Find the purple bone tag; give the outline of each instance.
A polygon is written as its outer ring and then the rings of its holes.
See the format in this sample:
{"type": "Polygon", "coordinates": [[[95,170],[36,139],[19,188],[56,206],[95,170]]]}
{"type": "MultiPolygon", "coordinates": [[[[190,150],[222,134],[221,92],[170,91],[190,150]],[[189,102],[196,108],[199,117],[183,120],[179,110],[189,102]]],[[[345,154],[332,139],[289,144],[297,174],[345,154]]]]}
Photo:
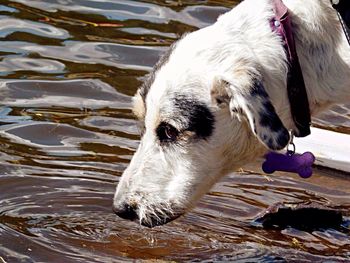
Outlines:
{"type": "Polygon", "coordinates": [[[310,152],[306,152],[302,154],[292,154],[288,153],[284,154],[274,152],[270,152],[265,155],[266,161],[262,164],[262,168],[265,173],[270,174],[276,171],[280,171],[296,173],[303,178],[309,178],[312,174],[312,166],[315,160],[315,156],[310,152]]]}

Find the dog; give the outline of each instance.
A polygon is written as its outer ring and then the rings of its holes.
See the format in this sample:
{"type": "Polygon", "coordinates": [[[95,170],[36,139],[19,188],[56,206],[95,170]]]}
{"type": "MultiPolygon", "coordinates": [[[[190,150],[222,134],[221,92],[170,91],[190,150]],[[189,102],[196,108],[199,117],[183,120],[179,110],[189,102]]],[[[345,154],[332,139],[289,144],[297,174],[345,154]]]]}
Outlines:
{"type": "MultiPolygon", "coordinates": [[[[296,128],[293,120],[287,93],[288,60],[281,37],[271,29],[270,22],[275,16],[272,0],[245,0],[225,14],[221,15],[213,25],[188,34],[172,45],[168,52],[162,57],[134,97],[133,101],[134,105],[133,111],[142,124],[141,142],[129,165],[122,175],[114,197],[113,208],[116,214],[125,219],[136,220],[144,226],[152,227],[164,224],[182,215],[192,208],[196,203],[221,177],[262,156],[270,150],[280,150],[286,147],[291,139],[289,131],[296,128]]],[[[305,83],[311,115],[316,115],[333,104],[350,101],[350,49],[343,32],[338,18],[329,0],[283,0],[289,11],[293,29],[296,47],[305,83]]]]}

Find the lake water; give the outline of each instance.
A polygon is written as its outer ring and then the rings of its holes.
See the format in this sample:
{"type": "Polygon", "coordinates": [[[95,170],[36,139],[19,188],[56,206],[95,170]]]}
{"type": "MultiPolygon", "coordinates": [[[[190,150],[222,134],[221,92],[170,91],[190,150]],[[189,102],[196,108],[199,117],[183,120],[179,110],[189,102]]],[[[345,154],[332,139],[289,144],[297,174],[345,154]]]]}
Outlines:
{"type": "MultiPolygon", "coordinates": [[[[349,175],[321,169],[310,179],[306,180],[282,173],[267,177],[262,175],[258,162],[246,167],[244,171],[228,175],[212,189],[192,212],[162,227],[147,229],[116,217],[112,211],[112,200],[115,188],[139,141],[139,132],[130,110],[131,97],[163,51],[181,35],[214,22],[217,16],[235,5],[237,1],[207,0],[200,1],[146,0],[142,1],[94,0],[0,0],[0,7],[0,146],[0,262],[115,262],[141,260],[152,262],[156,260],[178,261],[295,262],[350,262],[350,233],[333,230],[305,232],[289,228],[282,230],[265,230],[250,223],[257,214],[275,202],[298,202],[310,200],[323,204],[335,204],[349,216],[350,207],[349,175]]],[[[350,105],[340,105],[313,121],[316,126],[350,133],[350,105]]]]}

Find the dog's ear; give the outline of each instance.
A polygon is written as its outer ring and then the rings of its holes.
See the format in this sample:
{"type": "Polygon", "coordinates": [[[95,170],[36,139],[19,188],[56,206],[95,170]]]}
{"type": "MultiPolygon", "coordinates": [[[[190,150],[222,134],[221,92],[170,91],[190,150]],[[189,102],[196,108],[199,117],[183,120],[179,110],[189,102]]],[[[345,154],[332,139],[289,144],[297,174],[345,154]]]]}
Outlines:
{"type": "Polygon", "coordinates": [[[238,118],[242,115],[246,117],[250,125],[253,132],[263,144],[272,150],[281,150],[288,145],[290,138],[288,130],[284,126],[281,120],[278,116],[261,81],[254,77],[250,78],[242,79],[242,77],[238,83],[237,81],[223,80],[216,79],[211,92],[212,100],[218,107],[228,106],[232,114],[238,114],[238,118]]]}
{"type": "Polygon", "coordinates": [[[221,108],[223,107],[227,107],[229,105],[230,101],[230,99],[228,89],[229,83],[221,78],[218,77],[214,79],[213,84],[211,90],[211,95],[212,103],[217,106],[221,108]]]}

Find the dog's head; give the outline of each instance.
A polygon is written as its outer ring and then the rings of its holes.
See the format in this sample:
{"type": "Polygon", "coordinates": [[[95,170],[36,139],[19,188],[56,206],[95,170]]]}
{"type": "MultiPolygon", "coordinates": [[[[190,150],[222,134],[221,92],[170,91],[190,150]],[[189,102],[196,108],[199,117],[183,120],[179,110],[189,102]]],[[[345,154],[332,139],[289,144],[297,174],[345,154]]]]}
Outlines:
{"type": "Polygon", "coordinates": [[[142,225],[151,227],[167,223],[186,212],[222,176],[255,158],[268,149],[277,150],[285,147],[289,140],[289,134],[276,113],[263,84],[263,79],[254,60],[241,50],[234,49],[227,53],[220,43],[212,43],[211,33],[202,30],[188,35],[172,47],[167,55],[162,58],[134,98],[134,111],[143,126],[141,142],[127,169],[120,180],[114,199],[114,210],[121,217],[134,220],[138,219],[142,225]],[[205,46],[201,34],[209,35],[205,46]],[[212,46],[216,46],[217,50],[213,50],[212,46]]]}

